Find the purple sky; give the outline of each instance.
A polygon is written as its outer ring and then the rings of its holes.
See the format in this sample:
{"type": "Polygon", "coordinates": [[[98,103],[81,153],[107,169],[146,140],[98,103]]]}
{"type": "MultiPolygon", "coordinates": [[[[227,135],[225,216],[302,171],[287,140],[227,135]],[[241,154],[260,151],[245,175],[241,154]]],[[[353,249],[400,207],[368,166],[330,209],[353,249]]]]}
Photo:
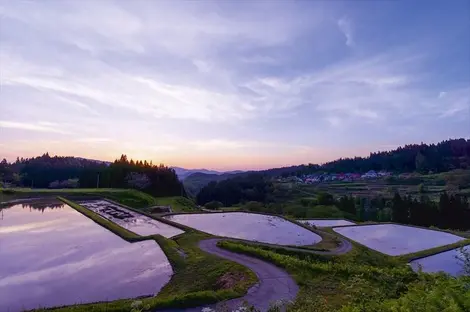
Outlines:
{"type": "Polygon", "coordinates": [[[131,157],[191,168],[200,167],[219,169],[253,169],[331,160],[343,156],[366,155],[372,151],[391,149],[406,143],[435,142],[449,138],[470,136],[470,2],[465,0],[441,1],[162,1],[22,1],[0,0],[0,158],[26,157],[45,153],[111,160],[126,152],[131,157]]]}

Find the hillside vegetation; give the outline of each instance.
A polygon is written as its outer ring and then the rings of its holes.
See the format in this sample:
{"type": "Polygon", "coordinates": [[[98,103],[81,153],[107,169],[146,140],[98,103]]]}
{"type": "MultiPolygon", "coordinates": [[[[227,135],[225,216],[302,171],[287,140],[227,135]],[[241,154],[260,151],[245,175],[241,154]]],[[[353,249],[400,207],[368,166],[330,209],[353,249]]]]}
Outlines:
{"type": "MultiPolygon", "coordinates": [[[[269,249],[241,243],[229,242],[221,242],[218,246],[232,251],[249,255],[271,262],[289,272],[300,286],[300,291],[295,301],[287,305],[285,310],[291,312],[303,312],[307,311],[326,312],[373,312],[382,311],[393,312],[404,311],[423,312],[436,311],[462,312],[470,310],[470,293],[468,289],[470,282],[470,277],[453,278],[442,274],[429,274],[413,272],[409,267],[399,261],[387,260],[386,256],[378,257],[371,253],[365,254],[355,251],[356,255],[362,254],[360,258],[353,254],[344,256],[335,260],[320,256],[306,257],[301,254],[281,254],[269,249]]],[[[269,311],[275,312],[280,310],[273,309],[269,311]]]]}
{"type": "Polygon", "coordinates": [[[155,166],[150,162],[129,160],[125,154],[112,163],[107,163],[72,157],[52,157],[47,153],[39,157],[26,159],[17,159],[14,163],[9,163],[4,159],[0,164],[0,181],[10,186],[21,187],[62,189],[67,188],[103,188],[136,189],[157,197],[164,196],[176,196],[185,195],[183,184],[178,179],[173,169],[162,165],[155,166]]]}

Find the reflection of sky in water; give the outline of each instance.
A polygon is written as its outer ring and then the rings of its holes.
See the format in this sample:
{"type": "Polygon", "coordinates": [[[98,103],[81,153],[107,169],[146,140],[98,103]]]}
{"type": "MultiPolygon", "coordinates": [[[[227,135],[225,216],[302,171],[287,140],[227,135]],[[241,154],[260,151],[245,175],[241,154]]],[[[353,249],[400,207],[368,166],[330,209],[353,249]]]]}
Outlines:
{"type": "Polygon", "coordinates": [[[336,228],[333,230],[370,248],[392,256],[407,254],[440,246],[450,244],[463,240],[461,237],[448,233],[443,232],[393,224],[382,224],[378,225],[374,225],[356,226],[336,228]]]}
{"type": "Polygon", "coordinates": [[[351,225],[355,225],[355,223],[348,221],[340,219],[335,220],[315,219],[309,219],[307,220],[296,220],[299,222],[308,224],[312,224],[318,227],[329,227],[336,226],[351,225]]]}
{"type": "Polygon", "coordinates": [[[222,236],[249,240],[273,244],[292,245],[310,245],[319,242],[322,237],[293,223],[278,217],[247,213],[234,212],[232,213],[191,214],[172,215],[165,218],[197,229],[212,234],[222,236]]]}
{"type": "Polygon", "coordinates": [[[17,311],[44,306],[48,307],[81,303],[112,300],[156,294],[167,282],[173,272],[163,252],[153,240],[131,244],[98,225],[91,220],[65,205],[60,209],[25,209],[19,204],[3,210],[3,219],[0,219],[0,311],[17,311]]]}
{"type": "Polygon", "coordinates": [[[130,210],[124,208],[110,203],[107,201],[100,200],[96,201],[91,201],[81,202],[80,205],[89,209],[95,212],[121,226],[139,235],[145,236],[149,235],[158,234],[168,238],[184,233],[184,231],[170,225],[158,221],[130,210]],[[114,210],[122,211],[133,216],[130,218],[122,219],[116,218],[102,210],[106,207],[116,209],[114,210]]]}
{"type": "MultiPolygon", "coordinates": [[[[463,274],[463,263],[460,259],[464,259],[460,251],[460,247],[456,249],[450,250],[445,252],[434,255],[428,257],[415,260],[410,263],[414,270],[418,270],[419,265],[421,265],[421,269],[425,272],[437,272],[442,271],[451,275],[456,276],[463,274]]],[[[470,252],[470,247],[468,246],[464,249],[468,252],[470,252]]]]}

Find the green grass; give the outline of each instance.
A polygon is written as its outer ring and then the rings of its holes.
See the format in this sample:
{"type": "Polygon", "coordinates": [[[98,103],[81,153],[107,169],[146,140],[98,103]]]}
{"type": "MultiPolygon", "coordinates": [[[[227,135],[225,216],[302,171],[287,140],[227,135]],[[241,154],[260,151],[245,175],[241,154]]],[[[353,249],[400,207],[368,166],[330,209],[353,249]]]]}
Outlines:
{"type": "Polygon", "coordinates": [[[470,239],[466,239],[459,242],[442,246],[437,247],[409,254],[401,256],[397,256],[407,262],[440,253],[465,246],[470,245],[470,239]]]}
{"type": "MultiPolygon", "coordinates": [[[[178,308],[191,307],[218,302],[224,300],[243,296],[252,285],[257,282],[257,277],[252,271],[239,264],[205,253],[197,247],[200,240],[210,238],[211,236],[174,223],[165,219],[154,217],[154,219],[183,228],[186,232],[171,239],[166,238],[160,235],[154,235],[142,237],[119,226],[101,217],[95,213],[63,197],[59,197],[62,201],[99,224],[126,240],[130,242],[153,239],[157,242],[164,252],[173,268],[174,273],[169,283],[164,286],[157,296],[140,299],[144,311],[150,311],[167,308],[178,308]]],[[[100,312],[126,312],[131,311],[131,306],[135,299],[90,304],[76,305],[37,311],[83,312],[87,311],[100,312]]],[[[132,210],[136,209],[126,207],[132,210]]]]}
{"type": "MultiPolygon", "coordinates": [[[[226,241],[222,241],[218,245],[225,249],[259,258],[272,263],[284,269],[292,275],[300,287],[299,294],[293,303],[287,306],[286,312],[302,312],[306,311],[327,312],[337,311],[346,312],[368,312],[385,311],[392,312],[407,311],[434,312],[445,311],[458,312],[469,311],[470,305],[470,293],[468,289],[469,280],[464,278],[456,279],[444,275],[419,273],[413,272],[405,263],[393,261],[389,263],[380,262],[373,264],[377,260],[375,254],[362,255],[364,261],[358,261],[357,255],[349,255],[345,258],[333,260],[323,257],[306,257],[300,258],[295,255],[280,254],[274,251],[261,247],[226,241]],[[357,260],[352,262],[352,257],[357,260]]],[[[360,247],[356,252],[363,253],[360,247]]]]}
{"type": "Polygon", "coordinates": [[[356,276],[360,276],[365,277],[369,280],[371,285],[377,287],[379,283],[376,279],[381,276],[389,279],[390,284],[380,286],[393,288],[397,283],[401,281],[415,278],[415,274],[406,265],[398,266],[376,267],[358,262],[352,263],[348,260],[345,261],[341,260],[332,261],[333,257],[329,257],[316,255],[300,258],[295,255],[280,254],[266,249],[250,245],[224,241],[219,243],[220,247],[236,252],[245,254],[259,258],[275,264],[289,272],[300,286],[300,291],[294,303],[289,310],[296,311],[333,311],[339,308],[348,302],[352,291],[344,286],[356,276]]]}
{"type": "Polygon", "coordinates": [[[171,209],[175,212],[186,212],[195,211],[199,210],[193,200],[184,197],[178,196],[174,196],[176,197],[162,197],[156,198],[156,205],[167,206],[171,206],[171,209]]]}
{"type": "Polygon", "coordinates": [[[3,200],[7,201],[13,199],[32,197],[43,196],[98,196],[111,199],[122,204],[135,208],[142,208],[156,205],[157,202],[155,198],[150,195],[137,190],[127,189],[109,189],[105,188],[95,189],[42,189],[20,188],[13,188],[11,189],[0,189],[1,192],[4,196],[3,200]]]}

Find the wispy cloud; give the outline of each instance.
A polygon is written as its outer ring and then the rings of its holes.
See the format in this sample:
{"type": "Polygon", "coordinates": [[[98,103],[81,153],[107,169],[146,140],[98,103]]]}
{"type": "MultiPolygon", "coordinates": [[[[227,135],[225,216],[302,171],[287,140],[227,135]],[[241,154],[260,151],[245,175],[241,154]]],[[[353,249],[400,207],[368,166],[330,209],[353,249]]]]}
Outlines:
{"type": "MultiPolygon", "coordinates": [[[[340,10],[335,4],[315,1],[299,2],[280,1],[271,3],[246,1],[235,6],[229,2],[132,1],[110,0],[106,1],[65,2],[9,1],[1,4],[2,25],[0,29],[1,101],[2,126],[17,139],[28,136],[25,131],[36,132],[47,140],[55,133],[70,133],[76,147],[66,146],[70,152],[79,151],[89,143],[110,157],[125,151],[147,158],[154,155],[167,159],[198,153],[201,160],[209,152],[226,151],[225,155],[251,153],[246,162],[258,154],[266,159],[283,154],[283,149],[306,158],[312,146],[352,145],[364,139],[391,142],[396,133],[410,141],[422,139],[415,132],[402,129],[421,129],[426,137],[440,137],[436,121],[457,135],[468,130],[464,118],[470,118],[468,111],[468,74],[469,60],[461,57],[469,47],[452,43],[444,45],[446,38],[432,23],[425,24],[432,32],[425,32],[423,27],[400,29],[401,23],[388,24],[380,15],[390,13],[380,10],[371,18],[368,10],[344,8],[340,10]],[[431,43],[426,48],[418,38],[428,38],[431,43]]],[[[469,32],[456,24],[445,31],[469,32]]]]}
{"type": "Polygon", "coordinates": [[[22,130],[40,132],[47,132],[63,134],[68,134],[70,133],[60,128],[60,126],[53,123],[47,122],[41,122],[29,123],[25,122],[5,121],[0,121],[0,128],[8,128],[22,130]]]}
{"type": "Polygon", "coordinates": [[[98,137],[89,137],[87,138],[80,138],[75,140],[76,142],[89,143],[100,143],[111,142],[115,142],[115,140],[110,138],[98,137]]]}
{"type": "Polygon", "coordinates": [[[343,17],[337,21],[337,24],[339,29],[343,34],[345,36],[346,40],[345,44],[348,46],[352,46],[355,44],[353,36],[353,29],[351,20],[345,17],[343,17]]]}

